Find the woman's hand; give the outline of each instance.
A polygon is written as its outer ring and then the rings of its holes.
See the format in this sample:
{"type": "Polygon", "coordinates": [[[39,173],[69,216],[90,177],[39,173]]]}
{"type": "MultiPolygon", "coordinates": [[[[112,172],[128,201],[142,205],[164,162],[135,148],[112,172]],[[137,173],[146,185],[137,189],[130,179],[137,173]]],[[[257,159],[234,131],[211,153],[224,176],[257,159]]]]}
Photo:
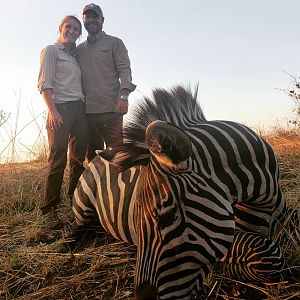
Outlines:
{"type": "Polygon", "coordinates": [[[48,126],[51,130],[56,131],[60,129],[63,123],[63,122],[62,118],[60,114],[57,110],[55,104],[53,100],[53,94],[52,89],[47,89],[42,91],[42,95],[45,101],[48,108],[48,118],[47,123],[48,121],[48,126]]]}
{"type": "Polygon", "coordinates": [[[56,131],[60,129],[63,122],[62,118],[58,111],[56,109],[51,111],[49,109],[48,120],[48,125],[51,130],[56,131]]]}

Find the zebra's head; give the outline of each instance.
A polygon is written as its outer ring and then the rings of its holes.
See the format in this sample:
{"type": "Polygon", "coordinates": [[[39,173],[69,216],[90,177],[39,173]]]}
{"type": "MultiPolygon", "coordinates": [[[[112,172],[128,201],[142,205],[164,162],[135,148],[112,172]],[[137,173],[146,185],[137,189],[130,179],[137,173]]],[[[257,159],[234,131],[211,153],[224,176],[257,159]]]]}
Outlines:
{"type": "Polygon", "coordinates": [[[175,299],[186,300],[197,299],[202,292],[203,281],[214,263],[223,257],[233,241],[234,223],[231,205],[207,185],[203,180],[193,169],[193,154],[191,141],[184,131],[173,125],[160,121],[155,121],[148,126],[145,139],[151,153],[152,157],[148,165],[141,167],[141,173],[135,195],[136,211],[134,224],[136,225],[137,239],[137,261],[135,282],[136,290],[136,299],[140,300],[161,299],[175,299]]]}

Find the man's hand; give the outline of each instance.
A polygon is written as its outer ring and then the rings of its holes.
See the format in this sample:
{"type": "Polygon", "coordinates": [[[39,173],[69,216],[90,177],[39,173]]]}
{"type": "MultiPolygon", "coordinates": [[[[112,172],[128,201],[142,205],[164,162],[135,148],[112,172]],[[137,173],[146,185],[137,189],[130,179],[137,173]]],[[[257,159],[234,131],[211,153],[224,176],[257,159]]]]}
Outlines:
{"type": "Polygon", "coordinates": [[[129,105],[127,100],[122,99],[122,97],[126,97],[128,100],[129,92],[130,91],[125,90],[121,90],[120,94],[117,101],[116,112],[121,115],[127,114],[129,105]]]}

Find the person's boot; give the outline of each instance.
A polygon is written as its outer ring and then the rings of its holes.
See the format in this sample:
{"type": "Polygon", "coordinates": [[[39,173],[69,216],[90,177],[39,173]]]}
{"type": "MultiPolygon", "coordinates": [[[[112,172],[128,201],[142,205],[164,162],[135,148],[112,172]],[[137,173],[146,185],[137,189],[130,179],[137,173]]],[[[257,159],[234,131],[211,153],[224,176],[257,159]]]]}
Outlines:
{"type": "Polygon", "coordinates": [[[68,194],[68,202],[72,210],[73,204],[73,194],[68,194]]]}
{"type": "Polygon", "coordinates": [[[47,213],[45,214],[44,223],[45,227],[48,229],[52,230],[56,230],[61,228],[65,225],[63,223],[58,216],[57,212],[55,208],[51,208],[51,210],[47,213]]]}
{"type": "Polygon", "coordinates": [[[86,232],[86,230],[87,230],[85,226],[75,225],[73,223],[71,230],[65,239],[60,242],[60,243],[56,245],[55,250],[58,253],[66,253],[74,251],[78,243],[82,238],[86,232]]]}
{"type": "Polygon", "coordinates": [[[83,246],[88,246],[90,241],[94,240],[101,235],[105,234],[105,231],[98,221],[96,221],[89,224],[84,225],[80,225],[74,224],[73,225],[69,233],[61,242],[56,245],[55,250],[58,253],[65,253],[72,252],[77,249],[80,245],[83,246]]]}

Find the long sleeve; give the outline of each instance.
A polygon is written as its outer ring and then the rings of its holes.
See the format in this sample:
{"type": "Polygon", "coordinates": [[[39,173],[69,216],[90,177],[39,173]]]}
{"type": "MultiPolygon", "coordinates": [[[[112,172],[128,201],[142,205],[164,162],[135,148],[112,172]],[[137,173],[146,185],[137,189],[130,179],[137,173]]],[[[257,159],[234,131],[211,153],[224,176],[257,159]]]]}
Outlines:
{"type": "Polygon", "coordinates": [[[120,78],[120,90],[125,89],[127,89],[132,92],[135,90],[136,86],[132,83],[132,79],[130,62],[127,49],[126,48],[124,44],[120,39],[116,39],[116,41],[114,45],[113,54],[114,63],[120,78]]]}
{"type": "Polygon", "coordinates": [[[46,89],[52,89],[53,87],[54,80],[55,76],[56,56],[57,56],[54,46],[50,45],[48,46],[42,50],[40,57],[40,67],[38,79],[38,88],[40,92],[41,92],[46,89]]]}

